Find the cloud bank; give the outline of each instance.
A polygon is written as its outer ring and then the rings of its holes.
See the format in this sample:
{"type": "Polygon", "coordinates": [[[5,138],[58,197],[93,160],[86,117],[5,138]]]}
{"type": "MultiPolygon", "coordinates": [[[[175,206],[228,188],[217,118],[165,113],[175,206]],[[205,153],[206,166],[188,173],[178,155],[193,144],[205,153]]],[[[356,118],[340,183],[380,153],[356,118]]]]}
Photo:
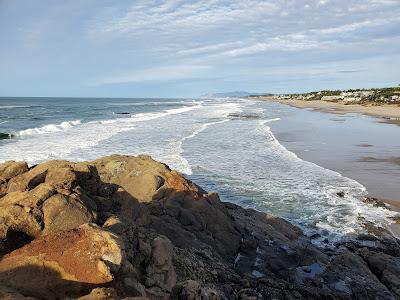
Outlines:
{"type": "Polygon", "coordinates": [[[57,2],[48,0],[32,3],[20,0],[3,0],[0,4],[0,63],[3,67],[0,72],[0,90],[7,94],[19,94],[23,85],[25,94],[44,94],[112,96],[191,96],[210,91],[219,91],[240,89],[261,92],[288,92],[327,88],[340,88],[400,84],[400,2],[396,0],[323,0],[229,1],[219,0],[187,1],[179,0],[113,1],[97,0],[57,2]]]}

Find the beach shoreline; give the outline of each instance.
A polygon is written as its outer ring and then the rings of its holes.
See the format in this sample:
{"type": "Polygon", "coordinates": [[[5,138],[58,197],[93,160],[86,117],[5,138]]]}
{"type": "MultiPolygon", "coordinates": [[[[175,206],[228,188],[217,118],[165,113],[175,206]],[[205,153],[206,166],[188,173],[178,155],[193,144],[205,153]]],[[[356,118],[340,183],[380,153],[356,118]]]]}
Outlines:
{"type": "Polygon", "coordinates": [[[309,109],[327,113],[338,114],[357,113],[374,117],[382,118],[382,122],[400,125],[400,106],[393,104],[387,104],[373,105],[369,104],[365,105],[357,104],[345,104],[341,102],[334,102],[319,100],[284,99],[282,99],[275,97],[250,97],[251,100],[268,101],[276,102],[298,108],[309,109]]]}
{"type": "MultiPolygon", "coordinates": [[[[307,109],[322,113],[343,115],[348,114],[358,114],[378,118],[380,123],[384,123],[400,125],[400,106],[391,104],[373,105],[368,105],[352,104],[346,105],[339,102],[331,102],[319,100],[314,100],[310,101],[297,99],[282,99],[275,97],[251,97],[248,99],[259,101],[270,101],[302,109],[307,109]]],[[[336,171],[359,181],[366,186],[368,193],[367,197],[375,198],[379,201],[385,203],[386,206],[395,211],[400,211],[400,196],[388,198],[386,195],[381,195],[375,192],[376,188],[370,181],[364,182],[358,178],[357,169],[352,172],[342,170],[339,162],[335,164],[324,162],[323,154],[313,158],[309,157],[304,157],[305,153],[300,153],[294,149],[290,149],[304,158],[303,159],[312,161],[325,167],[331,168],[336,171]]],[[[360,156],[358,162],[362,164],[374,163],[377,164],[384,163],[393,166],[399,166],[398,158],[389,158],[375,159],[363,157],[360,156]]],[[[360,147],[368,147],[370,151],[374,151],[372,145],[367,144],[357,145],[360,147]]],[[[396,235],[400,237],[400,230],[396,228],[396,235]]]]}

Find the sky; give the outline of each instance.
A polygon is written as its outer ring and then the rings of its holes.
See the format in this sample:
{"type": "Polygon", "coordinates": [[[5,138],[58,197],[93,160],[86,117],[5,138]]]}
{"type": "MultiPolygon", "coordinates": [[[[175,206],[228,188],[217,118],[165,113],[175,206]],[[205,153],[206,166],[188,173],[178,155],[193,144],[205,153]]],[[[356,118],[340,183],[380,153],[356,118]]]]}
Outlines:
{"type": "Polygon", "coordinates": [[[65,0],[0,0],[0,96],[124,97],[194,97],[213,92],[241,91],[283,93],[302,92],[319,90],[395,86],[400,84],[400,0],[277,0],[273,1],[247,0],[228,1],[220,0],[187,1],[175,0],[163,1],[65,0]]]}

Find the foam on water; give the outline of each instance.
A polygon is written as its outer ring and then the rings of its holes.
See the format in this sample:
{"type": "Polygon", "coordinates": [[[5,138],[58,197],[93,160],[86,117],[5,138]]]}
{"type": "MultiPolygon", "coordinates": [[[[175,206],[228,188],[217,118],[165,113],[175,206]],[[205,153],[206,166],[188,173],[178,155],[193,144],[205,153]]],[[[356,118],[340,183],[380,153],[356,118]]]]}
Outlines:
{"type": "Polygon", "coordinates": [[[89,155],[94,158],[97,156],[105,154],[112,148],[114,152],[138,155],[145,153],[150,155],[154,158],[162,161],[166,163],[171,167],[185,174],[191,175],[192,171],[190,164],[185,157],[182,145],[192,138],[212,125],[229,121],[228,114],[240,111],[240,105],[236,103],[214,103],[207,105],[194,105],[195,109],[190,109],[186,107],[174,110],[162,118],[148,119],[147,122],[142,122],[136,126],[134,131],[130,132],[125,132],[123,136],[118,136],[119,146],[115,148],[115,142],[112,138],[107,144],[100,147],[96,147],[91,150],[89,155]],[[174,116],[177,111],[181,113],[178,117],[174,116]],[[132,139],[136,143],[131,143],[132,139]]]}
{"type": "MultiPolygon", "coordinates": [[[[192,138],[189,144],[184,145],[184,149],[193,171],[192,179],[209,189],[218,191],[223,199],[233,201],[244,206],[255,208],[262,211],[267,211],[286,218],[299,225],[310,235],[317,233],[321,234],[320,242],[326,238],[333,242],[344,237],[348,238],[364,231],[363,220],[384,227],[393,221],[389,218],[396,213],[380,208],[375,208],[362,202],[360,198],[367,193],[364,187],[354,180],[344,177],[338,173],[319,166],[313,163],[301,160],[296,154],[286,149],[275,137],[267,123],[280,120],[280,118],[271,118],[264,120],[232,120],[231,122],[218,124],[212,127],[213,132],[207,134],[203,132],[192,138]],[[205,143],[212,133],[214,144],[209,144],[206,152],[197,150],[205,143]],[[345,197],[338,197],[339,192],[345,192],[345,197]]],[[[243,113],[250,113],[255,110],[248,106],[243,113]]]]}
{"type": "Polygon", "coordinates": [[[229,119],[224,119],[224,120],[202,124],[201,126],[192,133],[190,135],[186,136],[177,142],[176,148],[178,149],[176,157],[179,162],[180,167],[179,168],[181,172],[188,175],[192,175],[193,173],[192,169],[189,163],[186,159],[183,154],[184,151],[182,147],[184,142],[194,137],[199,134],[210,126],[217,124],[223,123],[229,121],[229,119]]]}
{"type": "Polygon", "coordinates": [[[152,113],[141,113],[133,115],[130,117],[136,121],[148,121],[162,117],[169,116],[167,115],[172,115],[184,113],[201,107],[203,105],[200,103],[195,106],[186,106],[179,108],[165,110],[164,112],[152,113]]]}
{"type": "MultiPolygon", "coordinates": [[[[174,162],[171,163],[177,167],[177,169],[181,172],[188,175],[192,175],[193,173],[191,166],[187,160],[184,156],[183,143],[193,138],[205,130],[210,126],[226,122],[231,120],[227,118],[230,113],[241,112],[240,105],[232,103],[226,103],[219,106],[217,110],[220,114],[223,119],[218,121],[210,122],[201,124],[190,134],[177,141],[174,147],[176,149],[174,162]]],[[[214,112],[215,114],[216,107],[214,107],[214,112]]]]}
{"type": "MultiPolygon", "coordinates": [[[[316,179],[321,183],[312,189],[308,188],[308,184],[304,182],[299,183],[300,188],[308,192],[304,193],[312,199],[321,195],[326,199],[326,202],[314,203],[310,207],[314,206],[317,209],[314,209],[320,220],[313,220],[311,215],[312,222],[317,229],[326,231],[331,233],[330,237],[333,242],[343,234],[348,235],[359,233],[363,231],[363,222],[360,222],[360,218],[379,226],[385,227],[393,221],[387,217],[397,214],[382,208],[373,208],[361,201],[361,197],[367,194],[366,188],[356,181],[343,176],[339,173],[322,167],[311,162],[303,161],[294,153],[288,150],[276,139],[271,130],[271,128],[265,125],[266,123],[279,120],[279,118],[259,122],[261,131],[267,138],[267,139],[286,159],[302,165],[313,174],[321,173],[316,179]],[[341,197],[337,195],[341,192],[345,192],[346,197],[341,197]],[[344,210],[348,215],[343,217],[344,210]],[[346,225],[343,229],[343,219],[346,225]]],[[[302,222],[304,230],[311,234],[316,233],[308,227],[310,224],[302,222]]],[[[307,181],[308,177],[303,179],[307,181]]]]}
{"type": "Polygon", "coordinates": [[[37,128],[31,128],[19,131],[13,135],[17,136],[23,136],[32,135],[43,134],[61,131],[68,129],[74,126],[79,125],[81,124],[81,120],[75,120],[71,121],[66,121],[62,122],[59,124],[50,124],[37,128]]]}
{"type": "Polygon", "coordinates": [[[361,184],[338,173],[301,159],[294,153],[288,150],[277,140],[269,126],[271,122],[280,122],[284,111],[272,111],[263,103],[239,99],[205,99],[201,101],[188,100],[164,102],[160,101],[122,103],[109,103],[117,106],[134,105],[136,113],[122,117],[106,118],[57,122],[18,131],[18,138],[11,140],[3,140],[0,145],[0,161],[11,160],[25,160],[32,165],[48,159],[67,159],[75,161],[88,160],[115,153],[136,155],[147,154],[158,160],[165,162],[172,168],[184,173],[207,190],[219,192],[222,200],[235,202],[241,205],[272,213],[285,218],[299,225],[310,235],[316,232],[321,233],[321,240],[328,238],[332,241],[363,232],[361,219],[383,226],[388,224],[393,213],[381,208],[375,208],[360,201],[359,198],[367,193],[361,184]],[[260,116],[263,120],[258,119],[232,118],[229,114],[240,113],[260,116]],[[344,192],[346,197],[338,197],[338,192],[344,192]],[[142,104],[146,109],[140,110],[142,104]],[[170,109],[171,105],[179,106],[170,109]]]}
{"type": "Polygon", "coordinates": [[[125,103],[127,102],[122,103],[116,102],[111,102],[107,103],[108,105],[115,106],[144,106],[163,105],[180,105],[184,104],[187,105],[193,103],[191,104],[195,104],[199,103],[194,101],[192,102],[190,102],[182,100],[183,101],[167,101],[169,102],[163,101],[153,101],[135,102],[131,102],[125,103]]]}
{"type": "MultiPolygon", "coordinates": [[[[49,159],[75,159],[82,160],[86,159],[85,155],[77,157],[71,156],[71,153],[84,153],[95,146],[117,134],[125,131],[134,130],[136,124],[165,117],[171,115],[176,115],[200,108],[203,104],[199,103],[197,105],[185,106],[178,108],[165,110],[160,112],[140,113],[133,115],[129,118],[119,118],[111,120],[102,120],[83,123],[79,120],[71,121],[66,121],[59,124],[48,124],[38,128],[25,129],[15,134],[21,138],[0,147],[4,150],[0,156],[0,162],[13,159],[24,160],[31,164],[36,164],[49,159]]],[[[115,149],[112,153],[117,152],[115,149]]]]}

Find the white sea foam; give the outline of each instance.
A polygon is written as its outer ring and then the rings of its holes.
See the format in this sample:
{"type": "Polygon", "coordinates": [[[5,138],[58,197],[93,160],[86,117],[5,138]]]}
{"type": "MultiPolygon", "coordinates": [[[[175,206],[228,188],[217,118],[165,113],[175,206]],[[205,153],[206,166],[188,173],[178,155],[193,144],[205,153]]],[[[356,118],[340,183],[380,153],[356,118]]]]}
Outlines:
{"type": "MultiPolygon", "coordinates": [[[[183,147],[184,142],[193,138],[205,130],[210,126],[223,123],[230,121],[230,119],[224,119],[218,121],[210,122],[202,124],[190,134],[177,141],[175,144],[176,152],[176,161],[179,161],[178,166],[179,170],[183,173],[188,175],[192,175],[193,171],[191,166],[187,159],[183,155],[184,152],[183,147]]],[[[228,117],[230,113],[239,112],[243,111],[239,103],[225,103],[219,104],[214,106],[214,112],[220,113],[222,117],[228,117]]]]}
{"type": "Polygon", "coordinates": [[[181,165],[180,169],[182,173],[189,175],[192,175],[193,173],[191,166],[186,158],[184,158],[183,154],[184,152],[183,147],[183,143],[188,140],[195,137],[196,136],[205,130],[210,126],[222,123],[229,121],[229,119],[224,119],[224,120],[202,124],[199,128],[195,130],[189,135],[184,137],[176,143],[176,148],[178,149],[177,153],[178,159],[179,160],[181,165]]]}
{"type": "MultiPolygon", "coordinates": [[[[231,113],[240,110],[241,104],[235,103],[215,102],[209,103],[205,101],[196,105],[189,106],[152,114],[140,115],[136,115],[135,119],[146,120],[146,122],[135,123],[135,130],[124,134],[124,140],[134,140],[135,142],[130,144],[125,143],[118,148],[110,144],[109,147],[114,149],[109,151],[136,155],[145,153],[158,160],[165,162],[171,167],[183,173],[188,174],[192,172],[189,161],[185,158],[185,154],[183,150],[184,146],[192,137],[197,135],[211,125],[228,121],[227,116],[231,113]],[[165,116],[165,118],[160,118],[160,116],[165,116]]],[[[107,153],[101,151],[107,151],[103,145],[102,149],[96,147],[92,149],[91,154],[94,157],[107,153]]],[[[129,123],[130,118],[126,118],[129,123]]]]}
{"type": "MultiPolygon", "coordinates": [[[[213,126],[205,135],[192,135],[190,142],[185,148],[185,157],[191,164],[191,169],[195,180],[207,189],[212,189],[219,192],[223,200],[236,202],[242,206],[255,208],[262,211],[267,211],[285,218],[301,226],[306,233],[310,235],[317,232],[321,234],[320,243],[326,238],[331,242],[365,232],[362,220],[384,227],[392,222],[390,217],[397,214],[381,208],[375,208],[362,202],[361,198],[367,194],[365,187],[356,181],[345,177],[338,173],[303,160],[283,146],[277,139],[267,124],[271,122],[281,121],[274,112],[266,111],[265,115],[273,118],[265,120],[249,120],[245,122],[236,119],[213,126]],[[339,192],[344,192],[344,197],[337,196],[339,192]]],[[[253,113],[258,107],[241,106],[245,113],[253,113]]]]}
{"type": "Polygon", "coordinates": [[[48,124],[41,127],[35,128],[31,128],[19,131],[20,132],[15,133],[16,136],[25,136],[43,134],[62,131],[70,128],[74,126],[82,124],[80,120],[74,120],[72,121],[65,121],[59,124],[48,124]]]}
{"type": "Polygon", "coordinates": [[[280,118],[272,118],[274,119],[270,119],[261,121],[261,124],[265,124],[270,122],[279,121],[282,119],[280,118]]]}
{"type": "Polygon", "coordinates": [[[319,230],[323,232],[321,239],[326,237],[333,239],[362,232],[361,217],[368,221],[384,226],[390,222],[388,218],[391,212],[363,204],[358,197],[366,194],[365,188],[360,184],[335,172],[303,160],[287,149],[277,140],[269,126],[271,122],[278,122],[286,111],[273,112],[263,103],[237,99],[222,99],[186,104],[178,108],[135,114],[123,117],[72,124],[50,124],[32,129],[30,134],[21,135],[18,139],[7,141],[1,145],[0,160],[21,159],[26,160],[31,164],[50,159],[88,160],[113,153],[130,154],[134,155],[146,153],[180,171],[189,175],[200,176],[194,180],[206,189],[220,192],[222,199],[226,201],[235,201],[244,206],[274,213],[300,225],[309,235],[319,230]],[[232,112],[256,113],[270,119],[250,119],[245,121],[228,117],[232,112]],[[337,192],[345,192],[345,197],[337,197],[337,192]]]}
{"type": "Polygon", "coordinates": [[[144,106],[163,105],[180,105],[184,104],[187,105],[193,103],[199,103],[198,101],[196,102],[190,102],[182,100],[183,101],[155,101],[135,102],[113,102],[107,103],[108,105],[115,106],[144,106]]]}
{"type": "Polygon", "coordinates": [[[132,115],[130,120],[128,119],[124,119],[124,121],[129,120],[126,122],[139,122],[148,121],[170,115],[172,115],[184,113],[202,107],[202,103],[200,103],[194,106],[185,106],[180,108],[170,109],[161,112],[147,113],[140,113],[132,115]]]}
{"type": "MultiPolygon", "coordinates": [[[[179,108],[171,109],[160,112],[150,113],[140,113],[132,115],[130,119],[118,119],[104,120],[88,122],[89,123],[95,123],[104,125],[111,124],[118,122],[127,123],[132,123],[136,122],[147,121],[165,116],[174,114],[178,114],[190,111],[197,108],[201,107],[201,104],[197,104],[196,106],[186,106],[179,108]]],[[[41,127],[33,128],[29,128],[15,133],[16,136],[27,136],[53,133],[63,131],[72,128],[73,126],[82,125],[81,120],[74,120],[72,121],[65,121],[61,123],[57,124],[48,124],[41,127]]]]}
{"type": "Polygon", "coordinates": [[[300,160],[296,154],[288,150],[277,140],[272,132],[270,127],[265,124],[267,123],[282,120],[279,118],[272,118],[274,119],[263,120],[259,121],[259,126],[257,127],[258,131],[265,135],[268,141],[272,143],[277,147],[284,153],[285,153],[290,157],[300,160]]]}
{"type": "MultiPolygon", "coordinates": [[[[182,114],[201,107],[201,103],[197,105],[187,106],[179,108],[171,109],[159,112],[141,113],[133,115],[129,118],[119,118],[108,120],[102,120],[83,123],[79,120],[70,121],[66,121],[59,124],[48,124],[41,127],[27,129],[16,133],[20,138],[11,143],[2,146],[3,153],[0,157],[0,161],[14,159],[25,160],[29,163],[35,164],[48,159],[58,159],[62,158],[75,159],[69,155],[78,151],[84,153],[97,145],[101,142],[108,139],[117,134],[134,129],[137,124],[157,119],[171,115],[182,114]]],[[[85,159],[84,155],[81,159],[85,159]]]]}
{"type": "MultiPolygon", "coordinates": [[[[321,183],[313,189],[308,190],[303,194],[309,194],[311,199],[319,195],[324,195],[329,202],[327,203],[314,203],[310,205],[316,205],[315,213],[321,218],[315,223],[315,227],[320,230],[324,230],[331,233],[331,242],[344,235],[352,235],[363,231],[363,225],[360,221],[360,217],[378,226],[385,227],[394,221],[389,217],[393,217],[396,213],[389,211],[385,209],[372,207],[361,201],[361,198],[367,194],[366,188],[358,182],[352,179],[344,177],[340,173],[322,167],[314,163],[302,160],[294,153],[290,151],[279,142],[275,137],[270,128],[266,123],[281,120],[278,118],[267,120],[260,122],[260,130],[267,138],[270,143],[288,160],[293,160],[306,166],[311,169],[310,174],[322,173],[327,178],[331,178],[332,182],[324,182],[320,179],[318,179],[321,183]],[[338,192],[344,192],[346,197],[338,197],[338,192]],[[342,210],[347,210],[347,215],[343,216],[342,210]]],[[[311,229],[307,226],[303,229],[312,233],[311,229]]]]}
{"type": "Polygon", "coordinates": [[[117,122],[117,120],[103,120],[99,121],[94,121],[100,124],[112,124],[117,122]]]}

